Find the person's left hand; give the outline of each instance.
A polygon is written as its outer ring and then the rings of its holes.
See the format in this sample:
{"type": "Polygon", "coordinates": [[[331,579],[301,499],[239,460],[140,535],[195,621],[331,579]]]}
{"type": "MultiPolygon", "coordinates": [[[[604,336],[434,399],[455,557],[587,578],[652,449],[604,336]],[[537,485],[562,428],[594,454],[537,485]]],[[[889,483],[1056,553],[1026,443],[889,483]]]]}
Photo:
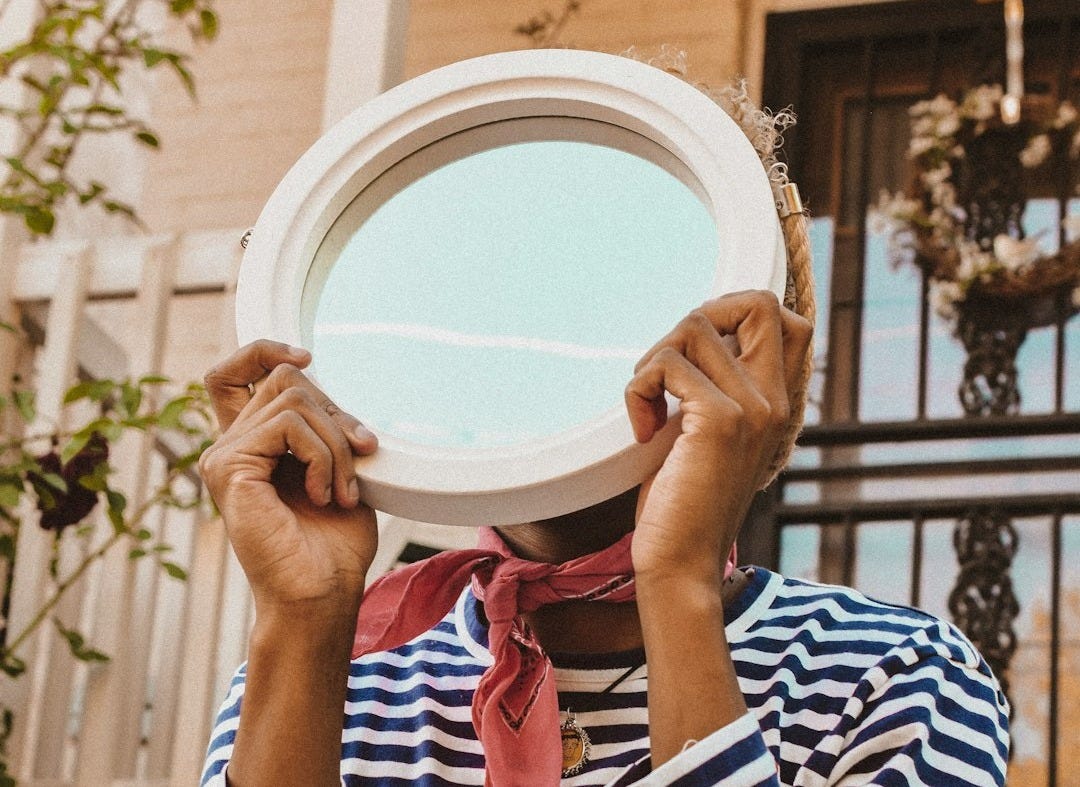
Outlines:
{"type": "Polygon", "coordinates": [[[733,293],[708,302],[692,313],[642,357],[626,390],[626,403],[637,440],[647,442],[667,421],[665,390],[680,400],[681,432],[659,472],[642,486],[631,555],[638,578],[692,576],[719,582],[726,559],[755,492],[764,485],[791,415],[791,396],[797,384],[813,330],[808,321],[781,306],[771,291],[733,293]]]}

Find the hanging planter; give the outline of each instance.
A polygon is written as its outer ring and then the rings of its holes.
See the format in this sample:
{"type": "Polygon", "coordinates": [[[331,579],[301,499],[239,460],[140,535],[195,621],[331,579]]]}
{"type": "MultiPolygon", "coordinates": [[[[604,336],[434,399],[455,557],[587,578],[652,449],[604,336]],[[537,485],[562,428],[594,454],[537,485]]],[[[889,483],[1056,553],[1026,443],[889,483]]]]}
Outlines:
{"type": "Polygon", "coordinates": [[[968,353],[958,397],[968,416],[1001,415],[1018,412],[1020,399],[1015,358],[1029,330],[1066,320],[1080,308],[1080,217],[1066,218],[1058,232],[1058,252],[1048,255],[1041,246],[1042,236],[1025,237],[1021,221],[1028,197],[1025,184],[1031,173],[1045,174],[1043,181],[1067,177],[1067,191],[1075,194],[1080,143],[1080,114],[1068,101],[1057,104],[1038,99],[1027,99],[1020,122],[1006,124],[1001,118],[1004,92],[1000,85],[982,85],[967,92],[958,102],[943,95],[912,106],[909,154],[915,165],[915,177],[908,193],[882,193],[874,212],[881,229],[890,232],[890,251],[895,266],[914,265],[928,278],[931,303],[937,312],[952,323],[954,334],[968,353]]]}

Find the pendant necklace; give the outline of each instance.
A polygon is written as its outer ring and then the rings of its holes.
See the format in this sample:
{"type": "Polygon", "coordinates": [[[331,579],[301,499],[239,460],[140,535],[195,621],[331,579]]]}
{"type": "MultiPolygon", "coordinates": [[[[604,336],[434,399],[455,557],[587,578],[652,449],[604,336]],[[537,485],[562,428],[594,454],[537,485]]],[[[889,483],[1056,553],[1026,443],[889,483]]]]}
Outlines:
{"type": "MultiPolygon", "coordinates": [[[[568,708],[566,712],[566,717],[561,726],[562,760],[562,778],[568,778],[581,772],[590,760],[591,750],[591,741],[587,732],[577,721],[572,709],[568,708]]],[[[610,693],[644,665],[643,661],[632,666],[619,676],[615,681],[599,692],[600,696],[610,693]]]]}

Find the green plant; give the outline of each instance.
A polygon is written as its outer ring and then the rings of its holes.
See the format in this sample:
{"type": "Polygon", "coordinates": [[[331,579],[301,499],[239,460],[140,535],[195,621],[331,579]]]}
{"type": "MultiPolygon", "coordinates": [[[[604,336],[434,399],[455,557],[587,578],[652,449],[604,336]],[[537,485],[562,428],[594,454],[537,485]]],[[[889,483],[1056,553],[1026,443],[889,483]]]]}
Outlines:
{"type": "MultiPolygon", "coordinates": [[[[186,26],[193,40],[211,40],[216,36],[218,21],[210,0],[39,0],[40,14],[28,36],[0,54],[0,79],[18,79],[28,88],[31,100],[24,105],[0,105],[0,115],[18,124],[21,133],[17,149],[5,158],[0,188],[0,212],[18,215],[34,235],[49,235],[54,229],[58,207],[71,199],[83,205],[94,204],[137,221],[135,208],[112,197],[105,183],[95,178],[79,179],[71,173],[70,165],[81,141],[89,135],[124,133],[151,148],[159,147],[159,138],[144,120],[134,116],[122,100],[122,77],[133,69],[165,67],[172,70],[193,96],[195,88],[186,53],[163,45],[160,37],[147,22],[156,7],[163,8],[166,18],[186,26]]],[[[0,25],[9,6],[0,0],[0,25]]]]}
{"type": "MultiPolygon", "coordinates": [[[[163,507],[189,507],[199,502],[178,492],[180,478],[194,472],[194,464],[209,442],[211,420],[205,391],[195,383],[157,404],[166,394],[164,377],[146,376],[133,380],[95,380],[77,384],[66,393],[65,406],[97,410],[93,417],[70,429],[42,424],[31,392],[16,381],[4,396],[0,391],[0,420],[7,428],[0,440],[0,577],[0,671],[15,680],[28,668],[19,650],[42,625],[52,625],[77,660],[103,661],[109,658],[57,614],[59,604],[95,562],[121,548],[131,560],[153,560],[167,575],[183,581],[186,571],[170,559],[171,546],[158,539],[146,525],[149,515],[163,507]],[[21,528],[39,526],[51,532],[50,583],[45,601],[16,632],[6,619],[21,528]],[[162,482],[141,501],[131,502],[114,483],[111,456],[119,441],[131,432],[146,432],[155,440],[185,445],[169,462],[162,482]],[[69,567],[59,559],[81,540],[81,558],[69,567]]],[[[0,120],[17,124],[16,146],[0,165],[0,213],[19,216],[33,235],[51,235],[62,204],[93,205],[138,222],[135,208],[114,198],[100,178],[73,175],[72,161],[87,136],[127,134],[149,149],[159,147],[159,137],[146,121],[133,114],[123,96],[125,81],[134,71],[166,68],[177,76],[193,98],[196,91],[187,53],[168,46],[159,28],[184,27],[193,42],[213,40],[219,24],[212,0],[37,0],[37,16],[27,36],[0,53],[0,80],[19,80],[24,86],[20,104],[0,104],[0,120]]],[[[8,768],[5,746],[12,729],[14,709],[0,706],[0,787],[16,784],[8,768]]],[[[9,22],[10,0],[0,0],[0,26],[9,22]]],[[[14,326],[0,321],[0,330],[15,331],[14,326]]]]}
{"type": "MultiPolygon", "coordinates": [[[[178,480],[192,472],[198,457],[209,443],[212,421],[205,391],[200,385],[189,385],[179,394],[155,403],[165,392],[166,378],[148,376],[135,380],[97,380],[81,383],[66,391],[65,404],[97,411],[74,429],[34,431],[40,422],[32,393],[17,386],[8,397],[0,397],[0,416],[23,424],[23,436],[0,441],[0,563],[5,564],[7,583],[2,596],[9,599],[21,528],[41,526],[52,534],[49,596],[18,631],[0,627],[0,669],[11,678],[18,678],[28,666],[18,652],[34,632],[48,622],[66,642],[74,659],[88,662],[108,660],[108,655],[93,647],[82,633],[55,614],[60,602],[93,564],[115,549],[126,549],[130,560],[153,560],[165,574],[180,580],[187,578],[183,568],[170,560],[171,547],[145,526],[148,514],[163,507],[186,508],[199,504],[199,498],[178,492],[178,480]],[[186,446],[169,463],[162,482],[141,502],[134,504],[114,484],[110,447],[132,432],[146,432],[154,439],[186,446]],[[60,549],[74,540],[82,542],[82,557],[72,568],[61,568],[60,549]]],[[[10,732],[14,710],[0,706],[0,786],[15,784],[7,770],[3,745],[10,732]]]]}

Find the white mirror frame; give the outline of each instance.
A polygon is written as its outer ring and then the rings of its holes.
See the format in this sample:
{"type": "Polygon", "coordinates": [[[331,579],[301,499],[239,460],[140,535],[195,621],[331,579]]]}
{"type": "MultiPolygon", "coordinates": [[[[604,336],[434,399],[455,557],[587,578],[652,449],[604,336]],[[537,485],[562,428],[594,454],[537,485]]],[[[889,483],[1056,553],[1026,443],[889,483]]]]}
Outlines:
{"type": "MultiPolygon", "coordinates": [[[[336,219],[366,186],[404,158],[449,136],[493,122],[528,117],[572,117],[610,124],[640,135],[668,150],[694,175],[717,227],[719,250],[713,288],[701,298],[747,289],[769,289],[782,299],[786,282],[786,254],[771,187],[756,152],[738,126],[709,97],[677,77],[628,58],[577,50],[530,50],[491,55],[456,63],[399,85],[352,112],[316,142],[287,173],[260,214],[242,263],[236,293],[237,334],[241,345],[262,337],[302,346],[303,337],[302,293],[314,255],[336,219]]],[[[420,445],[382,434],[377,452],[356,462],[363,500],[378,510],[417,521],[471,526],[512,524],[555,517],[598,503],[636,486],[659,468],[680,430],[677,403],[669,400],[670,423],[646,445],[636,444],[621,400],[602,416],[560,434],[521,445],[467,450],[420,445]]],[[[358,385],[378,385],[378,381],[358,380],[358,385]]]]}

